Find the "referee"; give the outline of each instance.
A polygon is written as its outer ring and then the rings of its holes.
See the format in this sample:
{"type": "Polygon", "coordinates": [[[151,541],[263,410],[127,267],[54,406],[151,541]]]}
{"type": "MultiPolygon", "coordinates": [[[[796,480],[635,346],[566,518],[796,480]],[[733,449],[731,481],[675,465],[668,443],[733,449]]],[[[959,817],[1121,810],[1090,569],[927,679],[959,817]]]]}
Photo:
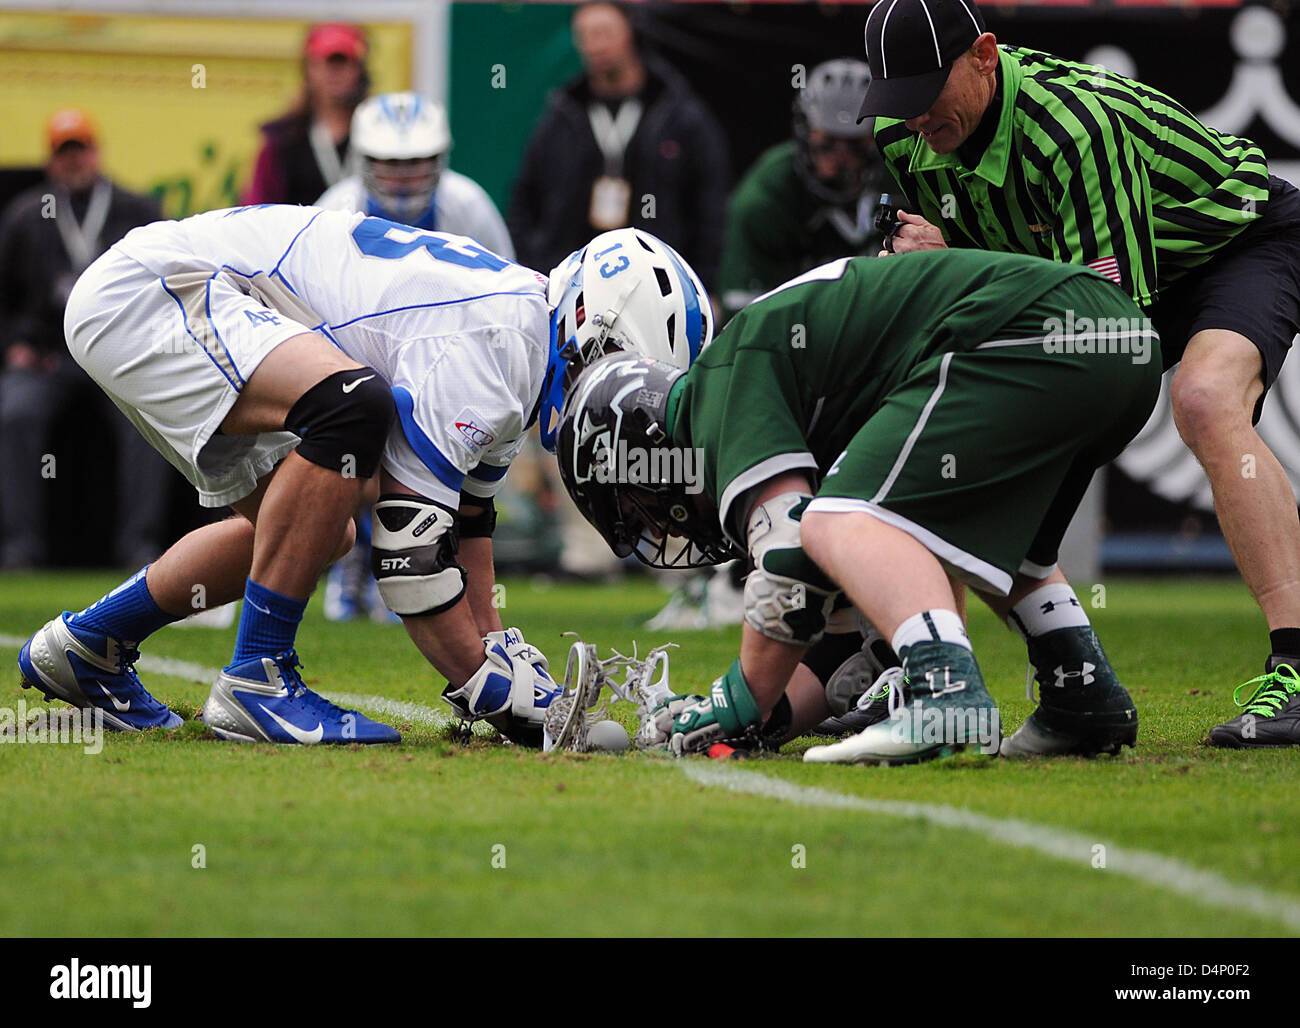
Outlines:
{"type": "MultiPolygon", "coordinates": [[[[876,144],[909,212],[887,247],[896,253],[955,246],[1024,253],[1089,266],[1130,294],[1159,331],[1166,367],[1182,361],[1172,383],[1172,406],[1180,434],[1208,473],[1223,534],[1270,628],[1270,655],[1241,716],[1210,731],[1210,743],[1227,747],[1300,745],[1300,584],[1300,519],[1285,471],[1255,430],[1265,394],[1276,378],[1300,322],[1300,191],[1270,174],[1260,147],[1203,125],[1176,101],[1145,85],[1103,70],[1025,48],[999,47],[971,0],[879,0],[865,24],[866,52],[872,75],[860,116],[875,116],[876,144]]],[[[1024,728],[1004,746],[1004,753],[1040,752],[1024,728]]],[[[1032,723],[1053,700],[1043,688],[1032,723]]]]}

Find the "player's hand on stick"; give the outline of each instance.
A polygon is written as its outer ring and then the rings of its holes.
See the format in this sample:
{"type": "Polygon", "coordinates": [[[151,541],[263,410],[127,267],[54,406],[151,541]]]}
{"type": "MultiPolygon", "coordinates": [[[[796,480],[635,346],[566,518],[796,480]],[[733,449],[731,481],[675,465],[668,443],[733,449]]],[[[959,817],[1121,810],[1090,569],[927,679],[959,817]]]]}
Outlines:
{"type": "Polygon", "coordinates": [[[712,703],[701,695],[673,695],[659,705],[643,720],[637,735],[636,744],[641,748],[662,750],[676,756],[705,751],[714,742],[721,738],[721,730],[712,714],[712,703]]]}
{"type": "Polygon", "coordinates": [[[712,683],[708,698],[697,695],[674,695],[658,706],[643,721],[637,737],[638,745],[644,748],[657,748],[677,757],[705,754],[715,742],[754,735],[762,727],[762,715],[749,691],[737,659],[729,669],[712,683]]]}
{"type": "Polygon", "coordinates": [[[458,717],[467,722],[485,718],[512,741],[534,747],[542,746],[542,728],[547,708],[562,690],[550,675],[547,657],[527,642],[517,627],[502,631],[489,633],[483,638],[485,659],[478,671],[459,689],[446,688],[443,695],[458,717]]]}
{"type": "MultiPolygon", "coordinates": [[[[904,211],[898,211],[898,217],[902,224],[891,237],[893,253],[900,253],[947,248],[942,232],[938,227],[930,223],[922,216],[904,211]]],[[[888,256],[890,251],[881,249],[879,256],[888,256]]]]}

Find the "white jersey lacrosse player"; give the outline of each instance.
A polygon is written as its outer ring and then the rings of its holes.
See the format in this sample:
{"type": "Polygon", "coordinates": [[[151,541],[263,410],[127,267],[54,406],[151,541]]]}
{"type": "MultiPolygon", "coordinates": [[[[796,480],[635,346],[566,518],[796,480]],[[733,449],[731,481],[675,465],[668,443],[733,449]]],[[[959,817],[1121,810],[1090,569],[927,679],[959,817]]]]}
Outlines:
{"type": "Polygon", "coordinates": [[[105,723],[122,731],[175,727],[181,720],[143,687],[133,668],[142,639],[199,608],[244,598],[234,655],[213,686],[201,717],[223,739],[290,743],[399,741],[394,729],[328,703],[302,683],[293,642],[305,604],[325,566],[351,546],[351,518],[366,479],[379,472],[382,492],[374,510],[374,566],[383,596],[423,654],[449,681],[443,696],[465,721],[486,718],[516,741],[539,745],[545,707],[558,691],[542,654],[502,624],[492,602],[492,496],[539,411],[554,426],[565,385],[596,350],[628,348],[685,363],[706,341],[698,312],[708,297],[675,252],[635,229],[601,236],[546,279],[463,237],[428,232],[359,214],[270,205],[217,211],[136,229],[87,269],[72,291],[64,320],[70,353],[159,451],[194,485],[206,507],[232,506],[240,516],[199,528],[98,602],[51,620],[25,644],[18,658],[24,682],[55,698],[104,711],[105,723]],[[589,284],[585,309],[574,305],[585,277],[589,284]]]}
{"type": "MultiPolygon", "coordinates": [[[[349,152],[352,174],[328,189],[316,202],[316,206],[383,217],[414,227],[469,237],[500,256],[513,259],[514,251],[505,223],[486,192],[472,180],[447,168],[452,139],[445,109],[431,99],[412,92],[379,94],[360,103],[352,117],[349,152]]],[[[325,581],[322,610],[329,621],[344,621],[367,615],[373,620],[386,621],[394,617],[385,605],[370,570],[372,524],[367,510],[375,498],[372,492],[364,497],[355,519],[357,543],[345,557],[331,565],[325,581]]]]}
{"type": "Polygon", "coordinates": [[[470,237],[501,256],[513,259],[514,251],[506,224],[486,191],[473,180],[446,167],[453,142],[445,109],[433,100],[413,92],[383,94],[369,98],[357,107],[351,122],[349,153],[353,173],[328,189],[315,203],[325,209],[363,212],[416,227],[470,237]]]}

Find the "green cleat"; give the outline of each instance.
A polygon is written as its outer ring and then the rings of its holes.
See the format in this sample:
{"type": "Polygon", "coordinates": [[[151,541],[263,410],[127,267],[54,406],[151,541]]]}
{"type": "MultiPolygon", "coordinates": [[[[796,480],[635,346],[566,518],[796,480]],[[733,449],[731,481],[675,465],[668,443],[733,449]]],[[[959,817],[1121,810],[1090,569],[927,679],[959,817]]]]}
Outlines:
{"type": "MultiPolygon", "coordinates": [[[[1012,758],[1046,755],[1078,755],[1091,757],[1101,753],[1117,754],[1123,746],[1136,746],[1138,719],[1135,703],[1119,681],[1092,627],[1062,628],[1028,640],[1029,659],[1039,686],[1039,704],[1019,730],[1002,745],[1001,756],[1012,758]]],[[[1032,680],[1026,683],[1032,699],[1032,680]]]]}
{"type": "Polygon", "coordinates": [[[1277,656],[1269,658],[1265,674],[1240,685],[1234,691],[1234,703],[1245,710],[1230,722],[1216,726],[1210,731],[1208,740],[1211,745],[1228,748],[1276,747],[1300,745],[1300,677],[1292,664],[1277,656]],[[1239,697],[1243,691],[1253,685],[1253,691],[1244,702],[1239,697]]]}
{"type": "Polygon", "coordinates": [[[833,745],[812,747],[803,755],[806,763],[868,763],[886,765],[917,763],[948,755],[973,744],[986,753],[997,754],[1001,738],[998,708],[986,688],[972,651],[956,644],[930,640],[903,649],[901,656],[904,675],[900,684],[896,679],[891,688],[889,717],[833,745]]]}

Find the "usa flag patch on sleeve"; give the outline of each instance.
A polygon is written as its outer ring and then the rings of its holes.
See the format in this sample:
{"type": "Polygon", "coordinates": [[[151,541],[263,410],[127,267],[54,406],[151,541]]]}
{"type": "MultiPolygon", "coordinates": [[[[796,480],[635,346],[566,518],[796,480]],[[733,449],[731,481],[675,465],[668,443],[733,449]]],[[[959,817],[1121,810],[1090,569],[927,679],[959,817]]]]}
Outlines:
{"type": "Polygon", "coordinates": [[[1107,256],[1088,262],[1087,266],[1094,271],[1118,285],[1121,285],[1121,276],[1117,259],[1113,256],[1107,256]]]}

